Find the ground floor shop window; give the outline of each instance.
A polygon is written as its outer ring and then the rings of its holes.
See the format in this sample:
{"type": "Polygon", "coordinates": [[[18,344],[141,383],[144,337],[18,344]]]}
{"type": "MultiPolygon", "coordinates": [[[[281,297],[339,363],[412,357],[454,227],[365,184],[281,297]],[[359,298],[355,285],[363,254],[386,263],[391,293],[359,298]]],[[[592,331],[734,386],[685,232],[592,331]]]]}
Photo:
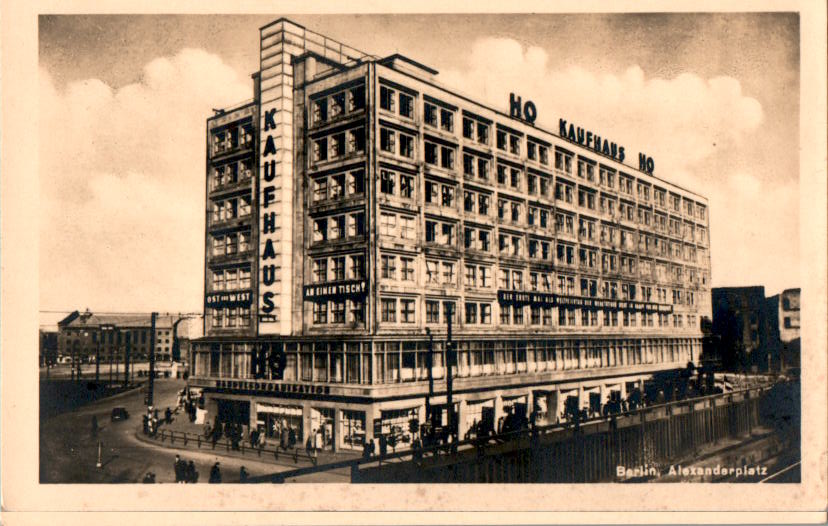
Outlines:
{"type": "Polygon", "coordinates": [[[311,432],[319,436],[316,439],[316,447],[323,449],[332,449],[335,438],[334,433],[334,416],[335,410],[332,408],[311,408],[311,432]]]}
{"type": "Polygon", "coordinates": [[[400,448],[410,448],[414,438],[413,434],[411,430],[412,421],[418,420],[419,410],[416,408],[393,410],[385,410],[381,412],[381,418],[374,421],[374,435],[380,441],[384,439],[390,452],[400,448]]]}
{"type": "Polygon", "coordinates": [[[346,410],[342,410],[342,419],[343,447],[348,448],[361,449],[365,442],[365,412],[361,411],[346,410]]]}
{"type": "Polygon", "coordinates": [[[267,438],[274,441],[274,445],[279,445],[284,444],[289,447],[293,445],[297,445],[302,440],[303,430],[302,407],[298,406],[286,406],[271,404],[257,404],[257,423],[259,427],[263,427],[267,438]],[[293,444],[291,444],[291,434],[293,438],[293,444]],[[286,436],[282,440],[282,434],[286,436]]]}

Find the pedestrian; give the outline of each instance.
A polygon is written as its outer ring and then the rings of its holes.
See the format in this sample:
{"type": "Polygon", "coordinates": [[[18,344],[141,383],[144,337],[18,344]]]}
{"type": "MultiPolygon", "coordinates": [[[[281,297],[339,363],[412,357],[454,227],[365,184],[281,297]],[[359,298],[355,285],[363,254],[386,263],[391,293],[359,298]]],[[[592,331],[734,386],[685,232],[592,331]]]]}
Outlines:
{"type": "Polygon", "coordinates": [[[249,475],[245,467],[241,465],[240,470],[240,474],[239,479],[240,483],[245,483],[247,480],[249,475]]]}
{"type": "Polygon", "coordinates": [[[380,455],[381,457],[385,457],[387,453],[387,438],[385,434],[381,434],[379,438],[379,445],[380,455]]]}
{"type": "Polygon", "coordinates": [[[209,479],[209,483],[221,483],[220,463],[216,462],[212,467],[210,472],[209,479]]]}
{"type": "Polygon", "coordinates": [[[94,435],[97,433],[98,429],[98,423],[96,415],[92,415],[91,424],[92,434],[94,435]]]}
{"type": "Polygon", "coordinates": [[[292,425],[289,429],[288,442],[288,446],[289,448],[293,448],[296,444],[297,440],[297,436],[295,431],[292,425]]]}
{"type": "Polygon", "coordinates": [[[283,450],[287,450],[289,446],[289,441],[290,437],[288,432],[283,429],[278,431],[279,435],[279,443],[280,443],[279,447],[283,450]]]}
{"type": "Polygon", "coordinates": [[[198,473],[195,466],[194,461],[190,460],[186,467],[186,473],[185,478],[187,483],[197,483],[198,477],[198,473]]]}
{"type": "Polygon", "coordinates": [[[370,459],[371,453],[371,451],[370,442],[366,441],[363,445],[363,459],[366,460],[370,459]]]}
{"type": "Polygon", "coordinates": [[[172,421],[172,412],[171,410],[168,406],[165,411],[165,423],[169,425],[172,421]]]}
{"type": "Polygon", "coordinates": [[[146,435],[150,434],[149,433],[149,419],[147,415],[142,415],[143,433],[146,435]]]}
{"type": "Polygon", "coordinates": [[[315,449],[315,432],[312,432],[308,437],[305,445],[309,460],[316,466],[315,449]]]}
{"type": "Polygon", "coordinates": [[[184,463],[178,454],[175,457],[174,465],[175,481],[177,483],[184,483],[185,481],[184,467],[184,463]]]}

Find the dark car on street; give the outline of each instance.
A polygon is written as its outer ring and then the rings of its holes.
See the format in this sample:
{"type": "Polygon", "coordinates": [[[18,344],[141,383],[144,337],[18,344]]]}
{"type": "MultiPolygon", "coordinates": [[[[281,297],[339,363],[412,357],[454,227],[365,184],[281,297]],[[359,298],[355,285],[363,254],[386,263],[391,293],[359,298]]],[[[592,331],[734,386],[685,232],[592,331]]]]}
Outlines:
{"type": "Polygon", "coordinates": [[[111,416],[111,421],[116,422],[114,421],[125,420],[129,418],[129,414],[125,407],[117,407],[112,409],[111,416]]]}

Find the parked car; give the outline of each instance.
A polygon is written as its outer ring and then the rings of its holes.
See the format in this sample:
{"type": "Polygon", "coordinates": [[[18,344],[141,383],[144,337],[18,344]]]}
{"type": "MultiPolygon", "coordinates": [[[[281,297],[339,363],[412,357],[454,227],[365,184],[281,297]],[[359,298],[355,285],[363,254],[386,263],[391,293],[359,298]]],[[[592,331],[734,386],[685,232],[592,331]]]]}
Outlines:
{"type": "Polygon", "coordinates": [[[111,421],[116,422],[114,421],[125,420],[129,418],[129,414],[125,407],[117,407],[112,409],[111,416],[111,421]]]}

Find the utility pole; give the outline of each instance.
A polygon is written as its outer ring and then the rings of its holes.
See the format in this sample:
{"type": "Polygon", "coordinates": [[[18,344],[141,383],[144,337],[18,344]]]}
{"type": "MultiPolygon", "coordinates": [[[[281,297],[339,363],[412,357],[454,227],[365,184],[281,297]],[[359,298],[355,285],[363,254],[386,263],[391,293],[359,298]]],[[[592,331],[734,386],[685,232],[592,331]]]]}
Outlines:
{"type": "Polygon", "coordinates": [[[428,344],[427,361],[426,363],[428,371],[428,394],[425,401],[425,423],[432,424],[431,403],[431,399],[434,394],[433,369],[433,336],[429,327],[425,329],[429,339],[428,344]]]}
{"type": "Polygon", "coordinates": [[[126,348],[125,361],[124,382],[124,386],[128,385],[130,380],[129,375],[130,358],[131,348],[131,336],[132,332],[129,330],[126,334],[126,348]]]}
{"type": "Polygon", "coordinates": [[[149,375],[147,399],[147,407],[153,407],[153,394],[155,370],[155,356],[154,352],[156,340],[156,321],[158,313],[156,312],[152,312],[151,317],[151,338],[149,352],[149,375]]]}
{"type": "Polygon", "coordinates": [[[104,328],[105,327],[101,326],[99,332],[99,336],[98,341],[96,346],[95,367],[95,380],[96,384],[99,383],[99,373],[100,351],[101,345],[103,341],[105,334],[104,328]]]}
{"type": "Polygon", "coordinates": [[[453,375],[452,368],[455,362],[454,355],[454,344],[452,340],[452,331],[453,313],[454,307],[453,303],[446,303],[448,313],[447,328],[446,355],[447,381],[447,399],[448,421],[449,432],[453,437],[453,443],[456,443],[457,437],[455,433],[454,421],[453,390],[453,375]]]}

